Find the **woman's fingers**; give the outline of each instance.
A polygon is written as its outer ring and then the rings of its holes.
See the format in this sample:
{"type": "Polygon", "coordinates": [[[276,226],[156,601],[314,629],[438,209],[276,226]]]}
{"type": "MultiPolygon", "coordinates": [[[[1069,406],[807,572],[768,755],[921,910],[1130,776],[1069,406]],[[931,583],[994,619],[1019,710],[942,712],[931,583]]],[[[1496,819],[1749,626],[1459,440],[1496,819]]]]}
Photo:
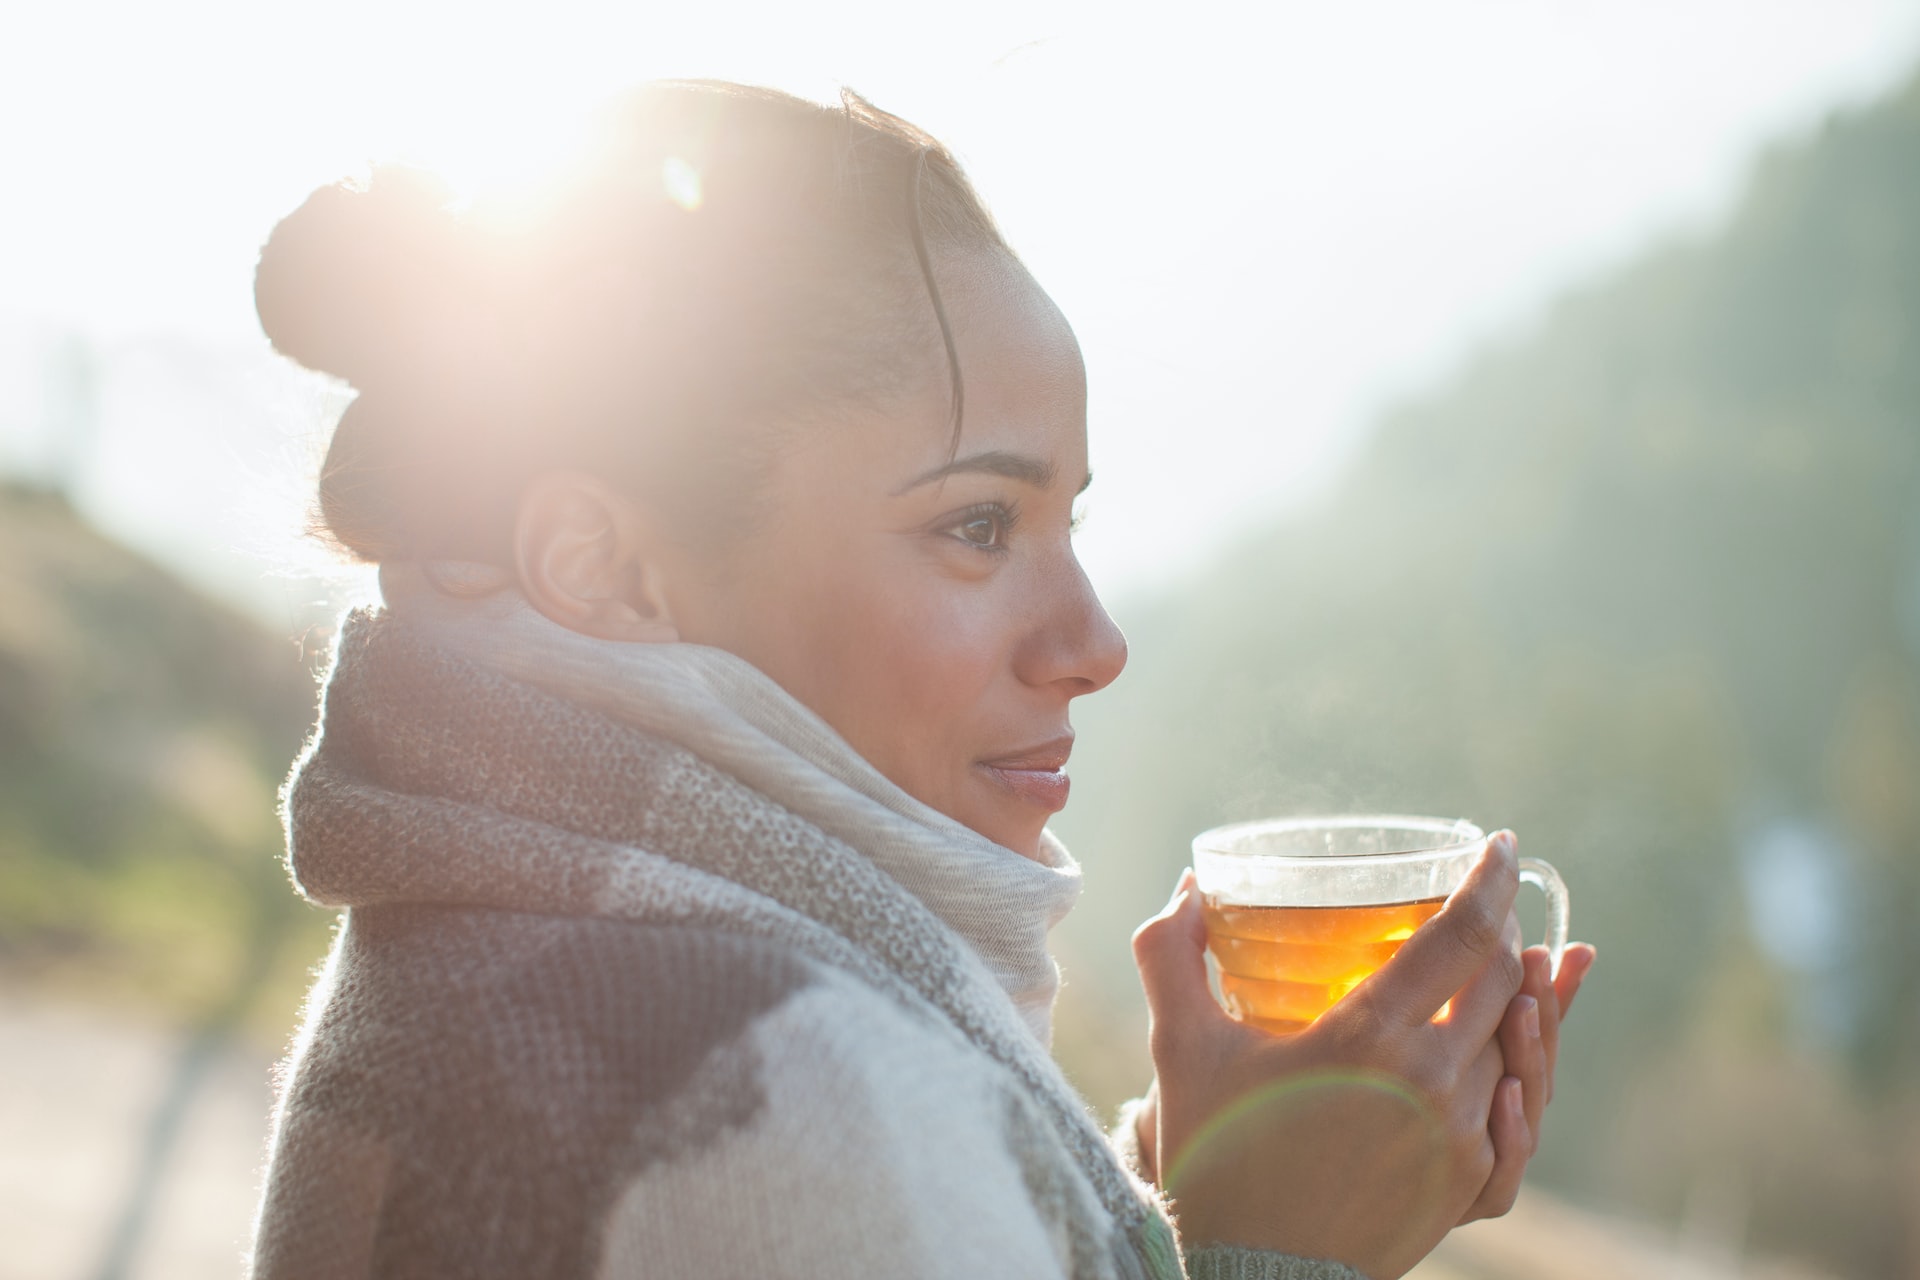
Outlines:
{"type": "MultiPolygon", "coordinates": [[[[1492,965],[1496,970],[1492,987],[1505,989],[1489,1009],[1475,1009],[1481,1040],[1490,1037],[1504,1007],[1518,988],[1521,975],[1517,946],[1507,929],[1518,884],[1515,837],[1504,830],[1489,839],[1485,852],[1440,912],[1419,929],[1373,977],[1353,993],[1398,1025],[1411,1027],[1429,1023],[1439,1010],[1492,965]]],[[[1462,1014],[1457,1000],[1450,1017],[1456,1019],[1462,1014]]]]}
{"type": "Polygon", "coordinates": [[[1204,922],[1190,869],[1183,874],[1166,909],[1137,928],[1131,942],[1149,1007],[1152,1039],[1188,1036],[1202,1024],[1228,1018],[1213,999],[1206,975],[1204,922]]]}
{"type": "Polygon", "coordinates": [[[1550,977],[1550,960],[1544,948],[1529,948],[1522,954],[1523,976],[1520,993],[1511,1000],[1498,1031],[1498,1050],[1507,1074],[1497,1084],[1488,1116],[1488,1137],[1494,1151],[1494,1171],[1461,1222],[1504,1215],[1515,1201],[1529,1158],[1538,1151],[1545,1109],[1552,1095],[1560,1018],[1593,961],[1593,948],[1576,943],[1565,952],[1558,981],[1550,977]]]}
{"type": "MultiPolygon", "coordinates": [[[[1550,1102],[1553,1095],[1559,1032],[1559,1002],[1550,975],[1550,957],[1544,947],[1529,947],[1521,954],[1525,974],[1521,988],[1521,995],[1515,997],[1516,1002],[1523,997],[1531,997],[1535,1002],[1535,1015],[1539,1023],[1545,1075],[1543,1101],[1550,1102]]],[[[1536,1129],[1536,1143],[1538,1124],[1529,1105],[1529,1116],[1536,1129]]]]}
{"type": "Polygon", "coordinates": [[[1551,976],[1550,956],[1544,947],[1529,947],[1522,956],[1525,973],[1521,991],[1537,1000],[1546,1071],[1544,1097],[1550,1103],[1554,1093],[1561,1022],[1595,959],[1595,950],[1590,944],[1574,943],[1565,948],[1558,977],[1551,976]]]}
{"type": "Polygon", "coordinates": [[[1502,1216],[1510,1210],[1518,1194],[1534,1144],[1524,1114],[1523,1083],[1513,1076],[1504,1076],[1493,1092],[1487,1129],[1493,1150],[1493,1169],[1479,1195],[1460,1220],[1462,1224],[1480,1219],[1502,1216]]]}
{"type": "Polygon", "coordinates": [[[1522,988],[1525,971],[1522,961],[1521,930],[1517,916],[1510,913],[1502,932],[1500,946],[1495,954],[1452,999],[1443,1027],[1443,1036],[1454,1044],[1456,1052],[1469,1053],[1496,1036],[1511,1003],[1522,988]]]}
{"type": "Polygon", "coordinates": [[[1460,1222],[1488,1216],[1502,1189],[1501,1179],[1514,1153],[1516,1126],[1524,1128],[1524,1110],[1514,1117],[1501,1117],[1502,1091],[1515,1077],[1507,1070],[1498,1040],[1489,1040],[1463,1069],[1447,1106],[1450,1133],[1454,1134],[1459,1185],[1472,1190],[1460,1222]]]}
{"type": "Polygon", "coordinates": [[[1529,1157],[1536,1150],[1541,1121],[1551,1090],[1551,1075],[1542,1035],[1542,1006],[1536,997],[1523,991],[1512,1000],[1500,1027],[1499,1042],[1506,1075],[1518,1079],[1522,1085],[1523,1114],[1530,1136],[1529,1157]]]}
{"type": "Polygon", "coordinates": [[[1576,942],[1568,945],[1563,952],[1560,972],[1554,981],[1560,1017],[1564,1017],[1597,958],[1596,948],[1590,943],[1576,942]]]}

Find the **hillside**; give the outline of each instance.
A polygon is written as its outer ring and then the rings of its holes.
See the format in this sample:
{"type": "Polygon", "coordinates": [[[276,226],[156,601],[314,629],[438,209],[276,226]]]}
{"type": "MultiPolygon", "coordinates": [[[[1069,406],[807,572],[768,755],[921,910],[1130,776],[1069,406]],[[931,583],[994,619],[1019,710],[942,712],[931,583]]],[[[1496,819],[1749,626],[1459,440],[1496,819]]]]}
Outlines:
{"type": "Polygon", "coordinates": [[[1920,620],[1920,81],[1764,158],[1739,209],[1716,234],[1670,245],[1562,300],[1543,320],[1383,422],[1327,502],[1247,542],[1202,576],[1116,610],[1134,646],[1129,673],[1082,714],[1074,803],[1058,827],[1088,868],[1089,894],[1061,934],[1069,965],[1062,1053],[1071,1070],[1108,1098],[1146,1078],[1137,1048],[1103,1029],[1138,1016],[1125,929],[1164,902],[1194,832],[1221,821],[1270,813],[1369,809],[1460,814],[1520,831],[1523,850],[1557,863],[1573,890],[1575,935],[1598,942],[1602,962],[1576,1016],[1540,1173],[1547,1185],[1672,1223],[1706,1214],[1733,1246],[1814,1256],[1849,1276],[1920,1275],[1920,1176],[1912,1164],[1920,1052],[1920,620]]]}
{"type": "MultiPolygon", "coordinates": [[[[55,494],[9,485],[0,491],[0,749],[0,979],[141,1002],[189,1019],[213,1012],[250,966],[280,960],[297,975],[324,946],[324,923],[296,903],[279,865],[274,792],[310,723],[314,688],[295,641],[274,639],[248,620],[200,596],[154,564],[92,530],[55,494]],[[300,945],[282,949],[290,931],[300,945]]],[[[282,1034],[291,1005],[273,1018],[282,1034]]]]}

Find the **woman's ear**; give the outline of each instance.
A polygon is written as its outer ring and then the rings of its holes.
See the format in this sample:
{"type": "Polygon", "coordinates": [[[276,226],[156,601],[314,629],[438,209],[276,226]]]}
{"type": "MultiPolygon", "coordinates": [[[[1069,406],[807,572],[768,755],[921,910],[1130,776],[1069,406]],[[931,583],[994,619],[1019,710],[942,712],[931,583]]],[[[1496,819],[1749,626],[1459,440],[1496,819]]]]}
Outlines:
{"type": "Polygon", "coordinates": [[[576,631],[604,639],[638,642],[672,642],[680,638],[668,596],[668,544],[643,508],[587,475],[556,471],[538,477],[520,496],[514,532],[515,564],[521,590],[532,605],[546,617],[576,631]]]}

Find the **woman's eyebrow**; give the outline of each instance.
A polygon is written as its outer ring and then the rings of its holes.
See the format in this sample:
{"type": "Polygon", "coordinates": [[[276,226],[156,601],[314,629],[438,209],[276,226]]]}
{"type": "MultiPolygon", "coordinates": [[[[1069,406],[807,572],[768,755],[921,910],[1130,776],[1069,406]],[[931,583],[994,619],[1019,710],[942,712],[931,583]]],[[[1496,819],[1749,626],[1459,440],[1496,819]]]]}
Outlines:
{"type": "MultiPolygon", "coordinates": [[[[956,474],[975,473],[1000,475],[1043,489],[1050,487],[1056,476],[1056,469],[1050,462],[1024,455],[1003,451],[989,451],[952,461],[914,478],[895,491],[893,496],[900,496],[914,489],[956,474]]],[[[1084,491],[1091,482],[1093,475],[1089,472],[1076,492],[1084,491]]]]}

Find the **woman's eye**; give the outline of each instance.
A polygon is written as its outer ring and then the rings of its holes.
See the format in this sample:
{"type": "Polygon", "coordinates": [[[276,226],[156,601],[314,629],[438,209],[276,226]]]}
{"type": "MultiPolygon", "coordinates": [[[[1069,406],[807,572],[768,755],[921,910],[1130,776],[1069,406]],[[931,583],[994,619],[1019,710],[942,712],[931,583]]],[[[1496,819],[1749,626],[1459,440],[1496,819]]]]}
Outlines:
{"type": "Polygon", "coordinates": [[[969,520],[960,527],[962,538],[975,545],[984,546],[993,545],[999,541],[1000,530],[997,520],[991,517],[981,516],[969,520]]]}
{"type": "Polygon", "coordinates": [[[1012,524],[1012,514],[996,506],[977,509],[964,513],[948,528],[953,536],[970,546],[985,550],[999,550],[1004,548],[1008,532],[1012,524]]]}

